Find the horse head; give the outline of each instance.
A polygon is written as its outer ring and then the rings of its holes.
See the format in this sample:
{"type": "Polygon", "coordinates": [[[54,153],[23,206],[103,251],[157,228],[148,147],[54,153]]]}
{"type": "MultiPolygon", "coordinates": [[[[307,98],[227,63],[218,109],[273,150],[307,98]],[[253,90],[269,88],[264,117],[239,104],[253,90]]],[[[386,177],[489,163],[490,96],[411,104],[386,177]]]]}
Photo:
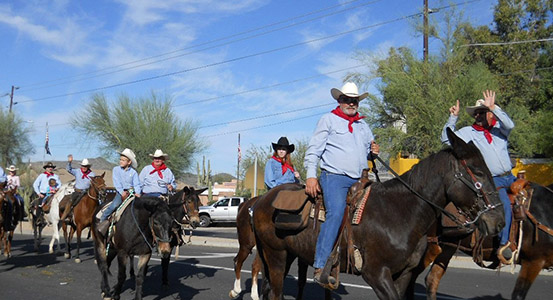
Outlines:
{"type": "Polygon", "coordinates": [[[91,185],[92,189],[100,200],[104,201],[106,197],[106,186],[104,178],[105,172],[101,175],[98,175],[91,178],[91,185]]]}
{"type": "Polygon", "coordinates": [[[467,221],[462,225],[471,227],[476,225],[481,232],[486,235],[494,235],[500,232],[505,224],[503,209],[494,209],[502,205],[491,174],[479,150],[472,142],[466,143],[458,137],[448,128],[447,134],[452,147],[452,153],[455,159],[452,163],[452,167],[454,171],[450,174],[449,183],[446,190],[446,195],[448,200],[454,203],[460,214],[464,216],[467,221]]]}
{"type": "MultiPolygon", "coordinates": [[[[207,189],[207,188],[196,190],[192,187],[185,186],[183,189],[176,194],[177,198],[179,199],[178,202],[182,207],[183,209],[179,211],[180,216],[176,216],[176,218],[183,221],[187,219],[192,228],[196,228],[199,224],[200,220],[199,215],[199,210],[200,202],[199,195],[207,189]]],[[[170,204],[173,205],[172,201],[170,204]]]]}
{"type": "Polygon", "coordinates": [[[143,202],[144,206],[150,213],[149,221],[152,234],[154,239],[154,243],[156,243],[160,254],[163,258],[167,258],[170,256],[172,248],[170,246],[173,222],[173,216],[171,210],[166,202],[156,197],[142,197],[141,200],[143,202]]]}

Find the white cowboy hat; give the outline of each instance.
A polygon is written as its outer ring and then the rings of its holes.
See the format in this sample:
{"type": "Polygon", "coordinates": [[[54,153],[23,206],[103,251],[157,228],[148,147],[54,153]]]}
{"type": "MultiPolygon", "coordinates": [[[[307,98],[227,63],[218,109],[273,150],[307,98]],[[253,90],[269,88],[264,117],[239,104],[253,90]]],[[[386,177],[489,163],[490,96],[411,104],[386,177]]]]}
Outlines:
{"type": "Polygon", "coordinates": [[[364,99],[368,96],[368,93],[366,92],[360,95],[359,96],[358,88],[356,84],[352,82],[347,82],[342,86],[341,90],[334,88],[331,89],[331,94],[334,99],[338,100],[341,95],[344,95],[350,97],[358,97],[360,101],[364,99]]]}
{"type": "Polygon", "coordinates": [[[137,167],[136,155],[134,153],[131,149],[127,148],[126,148],[121,152],[119,152],[119,154],[126,157],[130,159],[132,163],[132,167],[136,169],[137,167]]]}
{"type": "Polygon", "coordinates": [[[90,167],[91,165],[91,164],[87,158],[85,158],[85,160],[84,158],[80,164],[82,166],[86,166],[90,167]]]}
{"type": "Polygon", "coordinates": [[[6,169],[9,171],[15,171],[19,169],[14,166],[14,165],[10,165],[9,168],[6,169]]]}
{"type": "Polygon", "coordinates": [[[153,153],[155,154],[149,154],[150,157],[155,158],[163,157],[166,158],[168,157],[168,154],[164,153],[163,152],[161,149],[155,149],[157,150],[153,153]]]}
{"type": "MultiPolygon", "coordinates": [[[[479,110],[488,110],[489,112],[489,107],[485,106],[485,101],[482,99],[478,99],[475,103],[475,105],[466,107],[466,112],[470,115],[474,117],[476,111],[479,110]]],[[[494,105],[498,107],[500,106],[494,105]]]]}

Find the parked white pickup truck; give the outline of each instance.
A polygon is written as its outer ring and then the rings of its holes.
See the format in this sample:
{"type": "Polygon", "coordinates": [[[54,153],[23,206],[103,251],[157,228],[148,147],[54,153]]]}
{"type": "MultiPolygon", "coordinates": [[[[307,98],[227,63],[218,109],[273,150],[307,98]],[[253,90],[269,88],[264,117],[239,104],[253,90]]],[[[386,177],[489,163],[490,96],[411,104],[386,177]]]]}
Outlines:
{"type": "Polygon", "coordinates": [[[199,206],[200,222],[200,227],[208,227],[211,223],[228,222],[235,222],[237,216],[238,210],[238,206],[247,199],[243,197],[232,197],[221,199],[209,206],[199,206]]]}

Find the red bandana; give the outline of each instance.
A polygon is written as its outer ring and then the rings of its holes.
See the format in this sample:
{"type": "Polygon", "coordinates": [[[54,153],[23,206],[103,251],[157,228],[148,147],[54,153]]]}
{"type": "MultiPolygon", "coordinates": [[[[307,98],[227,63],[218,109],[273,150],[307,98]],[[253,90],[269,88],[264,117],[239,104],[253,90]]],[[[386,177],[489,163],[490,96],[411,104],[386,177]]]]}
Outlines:
{"type": "Polygon", "coordinates": [[[82,179],[88,178],[89,179],[90,179],[88,175],[89,173],[90,175],[91,171],[89,168],[86,172],[82,170],[86,168],[82,168],[80,169],[82,173],[82,179]]]}
{"type": "Polygon", "coordinates": [[[289,164],[286,162],[287,163],[283,163],[281,159],[275,156],[272,156],[272,158],[280,163],[281,163],[282,167],[282,174],[286,174],[285,173],[287,169],[291,170],[291,172],[293,172],[295,171],[293,167],[289,164]]]}
{"type": "Polygon", "coordinates": [[[46,173],[47,178],[54,175],[54,173],[52,173],[44,172],[45,175],[46,173]]]}
{"type": "Polygon", "coordinates": [[[475,124],[472,125],[473,128],[478,131],[483,131],[486,138],[489,144],[491,144],[493,139],[491,134],[489,130],[491,130],[494,126],[496,124],[496,120],[494,119],[492,119],[491,125],[486,128],[483,127],[479,125],[475,124]]]}
{"type": "Polygon", "coordinates": [[[331,111],[331,114],[332,113],[348,121],[349,121],[348,126],[349,132],[352,133],[353,131],[352,123],[358,120],[365,118],[364,116],[360,116],[357,112],[355,116],[349,116],[344,113],[340,108],[338,105],[334,110],[331,111]]]}
{"type": "Polygon", "coordinates": [[[155,170],[153,170],[148,174],[152,174],[156,172],[157,172],[161,179],[163,179],[163,176],[161,171],[167,169],[167,166],[163,163],[158,167],[160,168],[156,168],[156,167],[153,162],[152,165],[154,169],[155,170]]]}

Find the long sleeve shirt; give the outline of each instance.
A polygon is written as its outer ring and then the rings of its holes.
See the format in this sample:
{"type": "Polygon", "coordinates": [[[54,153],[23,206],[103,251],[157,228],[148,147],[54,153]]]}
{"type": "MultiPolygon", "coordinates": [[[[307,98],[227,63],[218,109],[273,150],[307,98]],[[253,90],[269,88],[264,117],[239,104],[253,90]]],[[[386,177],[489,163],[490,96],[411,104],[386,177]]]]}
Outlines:
{"type": "Polygon", "coordinates": [[[287,183],[293,183],[297,182],[294,173],[290,169],[286,169],[286,173],[282,174],[282,164],[273,158],[272,158],[268,160],[265,167],[264,180],[265,183],[269,189],[273,188],[276,186],[287,183]]]}
{"type": "Polygon", "coordinates": [[[175,181],[174,176],[171,170],[167,168],[161,171],[163,178],[161,178],[157,172],[150,173],[155,169],[152,165],[146,165],[140,173],[139,178],[142,185],[142,193],[156,193],[167,194],[168,190],[167,185],[170,184],[175,190],[177,186],[175,181]]]}
{"type": "Polygon", "coordinates": [[[8,175],[7,178],[7,185],[8,189],[12,190],[18,188],[20,185],[20,177],[17,175],[11,176],[13,175],[8,175]]]}
{"type": "Polygon", "coordinates": [[[352,178],[360,178],[363,169],[368,167],[368,155],[371,149],[371,143],[374,139],[373,134],[368,125],[362,119],[352,123],[353,132],[349,132],[348,125],[348,121],[332,113],[327,113],[321,117],[317,125],[306,152],[304,163],[307,170],[307,178],[316,178],[317,165],[320,159],[320,167],[328,172],[342,175],[346,175],[352,178]]]}
{"type": "MultiPolygon", "coordinates": [[[[514,123],[503,110],[496,106],[492,112],[497,119],[497,122],[490,132],[492,136],[492,142],[488,143],[483,131],[478,131],[471,126],[463,127],[454,133],[466,142],[472,141],[480,151],[488,168],[493,176],[498,176],[510,171],[513,167],[508,152],[508,137],[511,131],[515,127],[514,123]]],[[[450,144],[447,137],[446,128],[450,128],[455,131],[455,125],[459,117],[451,114],[443,129],[441,139],[445,144],[450,144]]]]}
{"type": "Polygon", "coordinates": [[[89,188],[91,183],[90,184],[91,178],[95,176],[95,173],[91,171],[92,172],[88,173],[83,179],[83,173],[80,168],[72,168],[71,163],[72,162],[68,162],[66,168],[67,171],[74,176],[75,176],[75,186],[74,186],[76,189],[85,190],[89,188]]]}
{"type": "Polygon", "coordinates": [[[48,177],[46,173],[41,173],[36,179],[33,184],[33,188],[36,194],[42,194],[46,195],[48,190],[49,185],[48,183],[49,179],[53,178],[57,181],[57,186],[61,186],[61,182],[58,175],[54,174],[49,176],[48,177]]]}
{"type": "Polygon", "coordinates": [[[1,166],[0,168],[0,183],[6,182],[7,178],[4,170],[1,166]]]}
{"type": "Polygon", "coordinates": [[[112,177],[114,186],[118,193],[123,194],[124,190],[134,189],[134,193],[141,194],[141,186],[138,175],[137,171],[131,167],[128,167],[126,170],[119,166],[113,167],[113,172],[112,177]]]}

